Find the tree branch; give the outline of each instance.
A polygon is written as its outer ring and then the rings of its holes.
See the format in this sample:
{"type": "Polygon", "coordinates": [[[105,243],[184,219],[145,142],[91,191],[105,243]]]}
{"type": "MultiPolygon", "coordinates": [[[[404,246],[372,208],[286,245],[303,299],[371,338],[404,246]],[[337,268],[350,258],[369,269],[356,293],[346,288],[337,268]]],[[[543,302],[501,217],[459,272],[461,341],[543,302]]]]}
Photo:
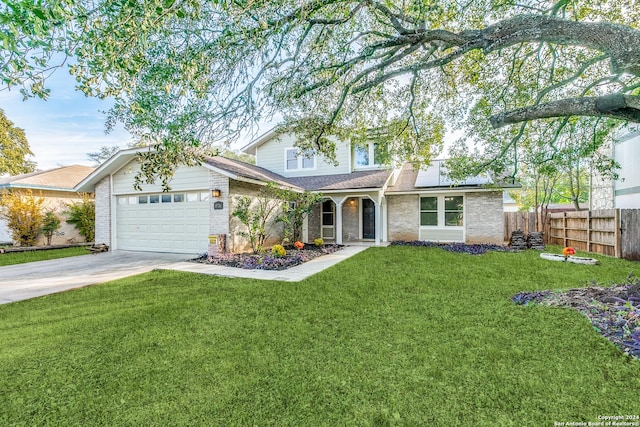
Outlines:
{"type": "Polygon", "coordinates": [[[570,98],[538,105],[526,107],[498,114],[489,118],[493,128],[499,128],[505,125],[540,119],[560,117],[579,116],[608,117],[636,122],[640,122],[640,96],[636,96],[617,94],[610,94],[597,97],[570,98]]]}

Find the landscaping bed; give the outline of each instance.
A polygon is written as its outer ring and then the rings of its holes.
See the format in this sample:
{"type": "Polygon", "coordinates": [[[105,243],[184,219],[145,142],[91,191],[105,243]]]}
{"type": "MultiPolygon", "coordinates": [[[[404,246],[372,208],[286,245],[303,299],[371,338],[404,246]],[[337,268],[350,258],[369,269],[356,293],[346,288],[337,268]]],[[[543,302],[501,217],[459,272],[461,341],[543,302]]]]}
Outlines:
{"type": "Polygon", "coordinates": [[[509,247],[492,244],[477,244],[455,243],[441,243],[417,240],[415,241],[392,241],[389,245],[396,246],[408,246],[431,247],[436,247],[450,252],[459,253],[465,253],[475,255],[479,255],[491,251],[511,252],[512,251],[509,247]]]}
{"type": "Polygon", "coordinates": [[[628,354],[640,359],[640,279],[630,274],[626,283],[620,284],[610,287],[591,286],[584,288],[573,289],[563,292],[555,292],[550,290],[534,292],[522,292],[515,295],[512,299],[516,304],[523,305],[536,304],[560,307],[568,307],[578,311],[588,318],[596,331],[608,339],[628,354]]]}
{"type": "Polygon", "coordinates": [[[261,254],[237,253],[226,253],[211,257],[204,256],[195,260],[197,262],[206,263],[244,269],[275,270],[284,270],[301,264],[323,255],[333,253],[341,249],[344,245],[328,244],[317,246],[314,244],[305,244],[303,249],[298,249],[292,246],[285,246],[286,254],[282,256],[268,252],[261,254]]]}

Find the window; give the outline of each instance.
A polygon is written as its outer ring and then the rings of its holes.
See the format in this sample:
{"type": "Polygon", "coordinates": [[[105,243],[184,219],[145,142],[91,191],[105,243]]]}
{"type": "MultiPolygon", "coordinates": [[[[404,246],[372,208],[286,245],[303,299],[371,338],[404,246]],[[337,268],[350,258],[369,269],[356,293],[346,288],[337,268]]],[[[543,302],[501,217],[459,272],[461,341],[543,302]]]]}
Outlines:
{"type": "Polygon", "coordinates": [[[125,196],[121,196],[117,198],[118,202],[119,205],[123,205],[127,204],[127,197],[125,196]]]}
{"type": "Polygon", "coordinates": [[[445,226],[463,226],[463,196],[449,196],[444,198],[445,211],[445,226]]]}
{"type": "Polygon", "coordinates": [[[161,202],[164,203],[171,203],[171,195],[169,194],[162,194],[161,197],[161,202]]]}
{"type": "Polygon", "coordinates": [[[200,195],[200,199],[201,201],[205,201],[209,200],[210,196],[210,193],[208,192],[201,192],[200,195]]]}
{"type": "Polygon", "coordinates": [[[173,197],[173,202],[176,203],[184,202],[184,194],[174,194],[173,197]]]}
{"type": "Polygon", "coordinates": [[[128,199],[128,204],[137,204],[138,200],[139,199],[135,196],[129,196],[128,199]]]}
{"type": "Polygon", "coordinates": [[[356,146],[354,150],[355,166],[358,167],[368,167],[377,166],[383,164],[384,160],[381,147],[378,143],[371,142],[363,146],[356,146]]]}
{"type": "Polygon", "coordinates": [[[311,153],[301,153],[298,149],[294,148],[289,148],[285,150],[285,169],[288,170],[311,169],[315,168],[315,156],[311,153]]]}
{"type": "Polygon", "coordinates": [[[148,202],[148,196],[144,195],[146,196],[139,196],[138,199],[138,203],[141,204],[147,204],[148,202]]]}
{"type": "Polygon", "coordinates": [[[437,197],[420,197],[420,226],[437,226],[438,224],[437,197]]]}
{"type": "Polygon", "coordinates": [[[158,203],[159,203],[159,195],[150,195],[149,197],[149,201],[151,204],[158,203]]]}
{"type": "Polygon", "coordinates": [[[198,200],[198,193],[187,193],[186,197],[186,201],[189,202],[197,202],[198,200]]]}
{"type": "Polygon", "coordinates": [[[464,224],[464,196],[426,196],[420,198],[420,226],[445,227],[462,227],[464,224]]]}

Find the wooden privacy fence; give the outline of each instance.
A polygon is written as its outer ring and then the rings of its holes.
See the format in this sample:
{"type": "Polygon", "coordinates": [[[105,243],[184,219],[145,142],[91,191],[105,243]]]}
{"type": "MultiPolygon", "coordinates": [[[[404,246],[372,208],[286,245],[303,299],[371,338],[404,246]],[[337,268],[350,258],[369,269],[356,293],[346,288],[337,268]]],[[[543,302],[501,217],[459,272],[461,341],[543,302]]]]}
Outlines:
{"type": "MultiPolygon", "coordinates": [[[[564,246],[571,246],[579,250],[603,254],[631,260],[640,260],[640,209],[607,209],[594,211],[573,211],[554,213],[550,213],[544,228],[545,243],[564,246]]],[[[536,231],[535,222],[535,213],[521,212],[506,212],[504,218],[505,241],[509,240],[512,232],[519,229],[527,233],[536,231]]]]}
{"type": "Polygon", "coordinates": [[[619,209],[606,209],[595,211],[575,211],[550,214],[550,230],[548,242],[557,245],[574,247],[575,249],[618,257],[620,257],[620,228],[619,209]]]}

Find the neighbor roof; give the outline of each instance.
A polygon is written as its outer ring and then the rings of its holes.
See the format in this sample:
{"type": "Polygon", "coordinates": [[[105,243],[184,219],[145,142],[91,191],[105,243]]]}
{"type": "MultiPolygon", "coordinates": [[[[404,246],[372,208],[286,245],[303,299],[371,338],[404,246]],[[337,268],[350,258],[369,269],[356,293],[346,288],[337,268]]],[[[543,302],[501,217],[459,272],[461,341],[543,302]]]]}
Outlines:
{"type": "Polygon", "coordinates": [[[0,188],[18,188],[42,190],[69,191],[75,191],[74,187],[94,171],[95,168],[81,165],[71,165],[43,171],[36,172],[3,178],[0,178],[0,188]]]}

